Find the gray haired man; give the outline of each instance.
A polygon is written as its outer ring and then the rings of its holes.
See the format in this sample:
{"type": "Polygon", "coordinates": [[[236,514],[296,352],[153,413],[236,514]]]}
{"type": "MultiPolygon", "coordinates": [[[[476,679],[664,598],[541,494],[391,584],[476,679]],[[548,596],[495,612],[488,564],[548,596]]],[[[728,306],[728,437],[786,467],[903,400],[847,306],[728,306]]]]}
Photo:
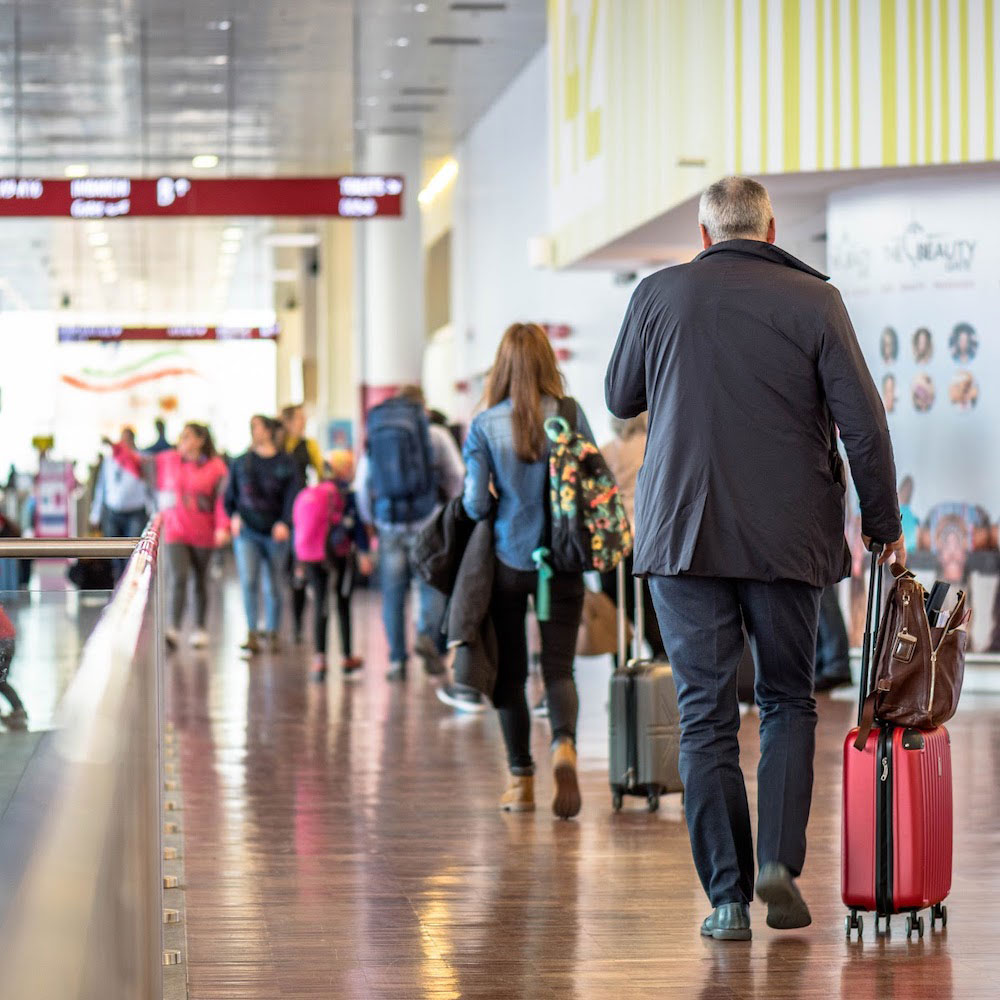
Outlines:
{"type": "Polygon", "coordinates": [[[648,577],[664,642],[674,670],[681,712],[681,768],[695,865],[714,910],[701,926],[703,935],[727,941],[750,938],[749,904],[754,892],[754,859],[747,794],[739,764],[737,678],[745,624],[756,662],[755,698],[760,709],[761,758],[758,773],[758,896],[768,904],[767,923],[774,928],[804,927],[812,920],[795,882],[804,863],[812,788],[816,714],[812,685],[821,590],[846,576],[850,561],[844,537],[845,486],[834,426],[839,427],[859,495],[865,536],[887,546],[883,558],[905,560],[892,451],[884,411],[839,293],[822,274],[775,246],[775,217],[766,188],[749,178],[728,177],[710,186],[701,197],[699,219],[704,252],[689,263],[658,272],[640,283],[630,303],[606,376],[607,406],[620,418],[649,410],[649,437],[637,485],[635,572],[648,577]]]}

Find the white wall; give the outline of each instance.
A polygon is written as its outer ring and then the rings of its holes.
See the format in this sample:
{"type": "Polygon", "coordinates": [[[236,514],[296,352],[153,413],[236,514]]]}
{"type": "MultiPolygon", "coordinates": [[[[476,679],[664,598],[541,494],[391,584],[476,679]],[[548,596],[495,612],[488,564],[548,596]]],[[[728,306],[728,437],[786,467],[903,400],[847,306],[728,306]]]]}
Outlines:
{"type": "MultiPolygon", "coordinates": [[[[549,232],[548,115],[547,53],[541,51],[462,141],[458,149],[459,175],[456,183],[453,258],[453,324],[455,329],[456,379],[471,378],[488,368],[503,330],[514,320],[569,324],[574,330],[568,345],[574,356],[564,367],[570,389],[584,408],[600,442],[609,434],[603,391],[604,371],[634,285],[615,286],[610,272],[556,272],[530,269],[527,257],[527,239],[549,232]]],[[[474,394],[464,399],[466,418],[479,400],[474,394]]]]}

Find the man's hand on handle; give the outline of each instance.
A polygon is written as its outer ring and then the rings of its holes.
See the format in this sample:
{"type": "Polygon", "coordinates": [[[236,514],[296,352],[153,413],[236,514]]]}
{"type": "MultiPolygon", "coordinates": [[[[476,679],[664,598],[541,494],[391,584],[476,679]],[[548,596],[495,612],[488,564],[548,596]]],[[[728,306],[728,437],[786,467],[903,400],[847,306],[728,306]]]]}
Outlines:
{"type": "MultiPolygon", "coordinates": [[[[901,534],[895,541],[887,544],[883,547],[879,560],[879,565],[884,565],[893,560],[901,566],[906,566],[907,553],[904,535],[901,534]]],[[[866,549],[871,549],[871,539],[867,536],[862,535],[866,549]]]]}

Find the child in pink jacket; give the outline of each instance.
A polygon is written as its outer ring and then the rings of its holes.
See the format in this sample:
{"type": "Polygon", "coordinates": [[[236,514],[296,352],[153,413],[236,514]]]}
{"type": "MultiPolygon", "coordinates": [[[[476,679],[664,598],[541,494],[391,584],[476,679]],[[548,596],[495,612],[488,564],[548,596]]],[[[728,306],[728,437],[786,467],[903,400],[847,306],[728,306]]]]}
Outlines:
{"type": "Polygon", "coordinates": [[[351,676],[362,667],[362,660],[352,654],[351,603],[356,567],[366,576],[372,573],[368,535],[358,514],[357,502],[351,485],[354,475],[354,459],[350,450],[333,451],[326,460],[333,478],[308,487],[298,494],[293,509],[295,557],[304,567],[314,602],[315,653],[313,665],[313,679],[320,682],[326,679],[328,612],[331,573],[336,594],[342,653],[342,669],[345,676],[351,676]]]}
{"type": "Polygon", "coordinates": [[[228,543],[229,523],[222,503],[228,472],[226,464],[217,456],[209,427],[191,422],[184,427],[175,449],[158,453],[155,457],[160,508],[163,514],[163,548],[168,570],[168,626],[164,634],[169,647],[175,648],[179,641],[187,594],[189,574],[194,578],[194,630],[189,638],[192,648],[203,648],[209,640],[206,629],[208,572],[214,548],[228,543]]]}

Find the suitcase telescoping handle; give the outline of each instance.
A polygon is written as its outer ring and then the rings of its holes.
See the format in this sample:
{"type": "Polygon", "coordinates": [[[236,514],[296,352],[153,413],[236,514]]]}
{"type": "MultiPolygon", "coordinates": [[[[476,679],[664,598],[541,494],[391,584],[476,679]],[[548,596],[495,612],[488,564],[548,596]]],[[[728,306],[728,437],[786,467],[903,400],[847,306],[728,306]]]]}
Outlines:
{"type": "Polygon", "coordinates": [[[626,608],[626,582],[624,561],[620,561],[616,568],[617,598],[616,604],[618,640],[618,668],[624,671],[628,662],[628,634],[626,608]]]}
{"type": "Polygon", "coordinates": [[[872,542],[870,546],[871,554],[871,563],[868,593],[868,601],[862,654],[858,712],[858,726],[861,727],[865,700],[869,693],[871,669],[877,639],[878,625],[878,617],[881,613],[882,597],[882,582],[883,576],[879,560],[883,547],[880,543],[872,542]]]}
{"type": "MultiPolygon", "coordinates": [[[[630,662],[628,643],[628,624],[626,594],[627,581],[624,562],[619,562],[616,570],[617,596],[618,668],[623,670],[627,668],[630,662]]],[[[637,662],[641,659],[645,632],[643,589],[644,581],[638,577],[634,579],[635,595],[635,605],[632,654],[630,659],[637,662]]]]}

